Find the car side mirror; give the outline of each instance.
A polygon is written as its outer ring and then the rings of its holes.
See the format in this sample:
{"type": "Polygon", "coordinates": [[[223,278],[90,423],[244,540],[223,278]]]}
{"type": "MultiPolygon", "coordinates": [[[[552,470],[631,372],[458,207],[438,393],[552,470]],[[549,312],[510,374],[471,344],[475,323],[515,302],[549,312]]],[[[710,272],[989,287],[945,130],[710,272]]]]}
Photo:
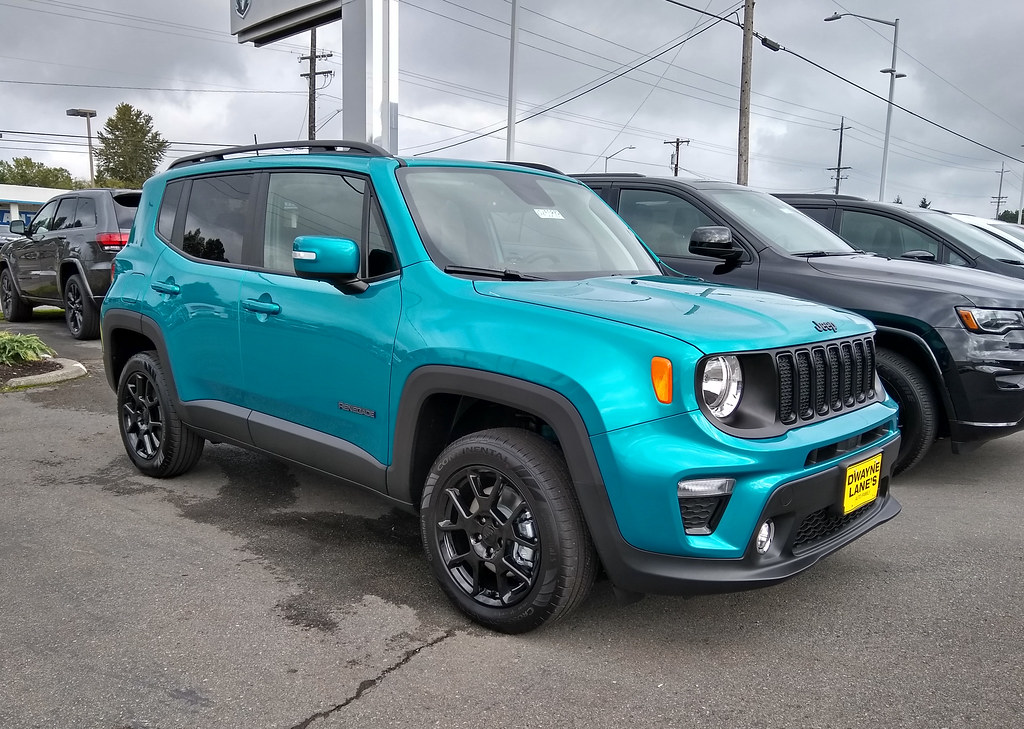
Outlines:
{"type": "Polygon", "coordinates": [[[914,260],[929,262],[933,262],[937,259],[934,253],[924,250],[917,249],[903,253],[899,258],[914,260]]]}
{"type": "Polygon", "coordinates": [[[22,219],[13,219],[9,225],[9,229],[12,234],[25,235],[26,226],[22,219]]]}
{"type": "Polygon", "coordinates": [[[733,240],[731,230],[724,226],[702,226],[694,229],[691,235],[689,251],[694,254],[712,257],[727,261],[735,261],[742,257],[743,253],[742,249],[737,246],[733,240]]]}
{"type": "Polygon", "coordinates": [[[298,236],[293,242],[293,265],[295,272],[300,278],[324,281],[333,285],[344,293],[360,293],[368,289],[368,284],[358,278],[360,266],[360,254],[358,244],[350,239],[319,236],[298,236]]]}

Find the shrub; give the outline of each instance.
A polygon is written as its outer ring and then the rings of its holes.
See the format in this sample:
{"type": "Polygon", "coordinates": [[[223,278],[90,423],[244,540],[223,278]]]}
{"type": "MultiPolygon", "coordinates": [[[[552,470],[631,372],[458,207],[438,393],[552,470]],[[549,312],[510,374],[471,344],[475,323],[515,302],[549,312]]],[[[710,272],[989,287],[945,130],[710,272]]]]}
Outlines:
{"type": "Polygon", "coordinates": [[[10,365],[27,362],[40,360],[46,355],[52,356],[56,353],[46,345],[35,335],[16,334],[7,332],[0,332],[0,364],[10,365]]]}

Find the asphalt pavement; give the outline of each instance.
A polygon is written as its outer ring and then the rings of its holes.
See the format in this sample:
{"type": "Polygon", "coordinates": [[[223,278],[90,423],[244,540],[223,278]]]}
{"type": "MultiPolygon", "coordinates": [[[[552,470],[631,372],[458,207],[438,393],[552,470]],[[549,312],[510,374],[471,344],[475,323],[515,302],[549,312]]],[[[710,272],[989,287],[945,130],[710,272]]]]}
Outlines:
{"type": "Polygon", "coordinates": [[[894,482],[903,514],[791,581],[763,590],[701,598],[651,597],[621,608],[601,581],[588,601],[568,619],[526,636],[501,636],[480,629],[455,614],[431,579],[420,547],[416,520],[362,493],[281,462],[232,447],[208,444],[200,465],[183,477],[160,481],[142,477],[130,464],[118,436],[113,397],[103,374],[100,343],[71,340],[59,318],[0,328],[37,334],[60,355],[83,363],[89,375],[56,385],[0,394],[0,726],[98,729],[416,727],[1020,727],[1024,713],[1024,547],[1024,434],[995,441],[966,456],[955,456],[940,442],[922,465],[894,482]]]}

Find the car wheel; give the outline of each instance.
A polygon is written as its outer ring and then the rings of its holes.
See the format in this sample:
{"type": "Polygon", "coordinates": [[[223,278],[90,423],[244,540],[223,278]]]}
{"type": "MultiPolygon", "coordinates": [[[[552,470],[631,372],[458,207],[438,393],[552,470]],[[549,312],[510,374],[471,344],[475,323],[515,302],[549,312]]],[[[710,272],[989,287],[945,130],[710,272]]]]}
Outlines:
{"type": "Polygon", "coordinates": [[[98,339],[100,332],[100,318],[98,309],[86,289],[80,276],[76,274],[70,277],[64,286],[64,303],[66,323],[73,337],[80,340],[98,339]]]}
{"type": "Polygon", "coordinates": [[[0,309],[5,319],[11,322],[21,322],[28,321],[32,314],[32,308],[18,296],[10,270],[5,268],[0,273],[0,309]]]}
{"type": "Polygon", "coordinates": [[[563,456],[555,446],[535,433],[517,428],[499,428],[472,433],[450,444],[432,465],[421,500],[421,534],[429,562],[445,594],[460,611],[479,624],[504,633],[523,633],[567,614],[587,597],[597,571],[597,558],[563,456]]]}
{"type": "Polygon", "coordinates": [[[893,475],[906,471],[918,463],[924,456],[935,439],[938,431],[938,406],[932,387],[920,369],[905,357],[889,350],[879,349],[877,353],[877,365],[878,373],[887,391],[900,407],[898,419],[902,437],[899,452],[893,470],[893,475]]]}
{"type": "Polygon", "coordinates": [[[120,376],[117,392],[117,400],[119,428],[125,448],[134,465],[146,475],[161,478],[177,476],[191,469],[201,456],[205,441],[179,419],[168,392],[167,377],[155,352],[142,352],[133,356],[126,365],[120,376]]]}

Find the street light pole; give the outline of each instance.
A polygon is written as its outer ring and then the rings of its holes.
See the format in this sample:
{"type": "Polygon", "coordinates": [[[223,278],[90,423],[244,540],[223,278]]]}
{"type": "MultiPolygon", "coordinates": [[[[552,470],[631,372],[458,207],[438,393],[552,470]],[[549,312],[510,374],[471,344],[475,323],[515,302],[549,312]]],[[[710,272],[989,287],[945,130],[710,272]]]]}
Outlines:
{"type": "Polygon", "coordinates": [[[66,115],[70,117],[83,117],[86,119],[89,156],[90,185],[95,187],[95,181],[93,155],[93,148],[91,136],[91,118],[97,117],[97,111],[89,109],[74,108],[66,110],[66,115]]]}
{"type": "Polygon", "coordinates": [[[635,149],[635,146],[631,145],[621,149],[610,155],[604,157],[604,172],[607,173],[608,169],[608,160],[614,157],[623,151],[635,149]]]}
{"type": "Polygon", "coordinates": [[[861,15],[854,13],[836,13],[824,19],[826,22],[838,20],[846,16],[850,16],[894,27],[891,66],[879,72],[890,74],[886,121],[881,169],[879,195],[879,201],[884,203],[888,159],[890,140],[891,123],[895,84],[896,78],[904,78],[906,74],[898,73],[896,69],[898,41],[899,19],[891,21],[861,15]]]}

